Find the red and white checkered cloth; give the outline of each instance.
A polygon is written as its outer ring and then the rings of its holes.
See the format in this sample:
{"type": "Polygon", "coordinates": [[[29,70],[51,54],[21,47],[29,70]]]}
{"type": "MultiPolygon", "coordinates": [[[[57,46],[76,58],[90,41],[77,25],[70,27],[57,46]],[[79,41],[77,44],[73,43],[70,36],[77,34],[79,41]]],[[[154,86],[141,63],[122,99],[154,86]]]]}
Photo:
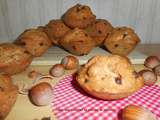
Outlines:
{"type": "Polygon", "coordinates": [[[55,115],[58,120],[118,120],[118,114],[121,109],[130,104],[135,105],[142,106],[146,108],[156,115],[157,116],[157,120],[160,120],[160,86],[156,85],[152,86],[145,86],[141,89],[135,93],[128,97],[120,100],[108,101],[101,100],[93,98],[87,94],[79,87],[77,87],[76,81],[72,75],[69,75],[59,82],[59,84],[53,89],[54,97],[52,104],[52,110],[54,111],[55,115]]]}

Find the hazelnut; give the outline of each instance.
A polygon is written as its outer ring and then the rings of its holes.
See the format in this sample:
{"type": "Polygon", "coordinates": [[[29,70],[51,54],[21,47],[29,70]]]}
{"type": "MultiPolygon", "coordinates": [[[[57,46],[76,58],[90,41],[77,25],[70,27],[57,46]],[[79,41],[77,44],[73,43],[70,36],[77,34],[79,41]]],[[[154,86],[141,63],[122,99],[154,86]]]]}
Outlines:
{"type": "Polygon", "coordinates": [[[64,65],[65,69],[70,70],[78,68],[79,64],[79,62],[77,58],[73,56],[67,56],[63,58],[61,62],[62,65],[64,65]]]}
{"type": "Polygon", "coordinates": [[[160,64],[160,61],[157,56],[150,56],[146,58],[144,62],[144,65],[147,67],[152,69],[153,68],[160,64]]]}
{"type": "Polygon", "coordinates": [[[154,84],[155,82],[156,84],[157,78],[157,77],[155,73],[153,71],[149,70],[142,70],[138,73],[144,78],[144,83],[145,85],[149,85],[149,86],[154,84]]]}
{"type": "Polygon", "coordinates": [[[141,107],[134,105],[129,105],[125,107],[122,111],[122,120],[156,120],[156,116],[148,110],[142,107],[141,107]]]}
{"type": "Polygon", "coordinates": [[[46,82],[42,82],[32,87],[29,91],[29,97],[32,103],[38,106],[42,106],[49,105],[52,101],[52,88],[50,84],[46,82]]]}
{"type": "Polygon", "coordinates": [[[59,77],[63,75],[65,70],[64,71],[64,66],[61,64],[55,64],[55,66],[54,64],[50,70],[50,75],[54,76],[55,77],[59,77]]]}

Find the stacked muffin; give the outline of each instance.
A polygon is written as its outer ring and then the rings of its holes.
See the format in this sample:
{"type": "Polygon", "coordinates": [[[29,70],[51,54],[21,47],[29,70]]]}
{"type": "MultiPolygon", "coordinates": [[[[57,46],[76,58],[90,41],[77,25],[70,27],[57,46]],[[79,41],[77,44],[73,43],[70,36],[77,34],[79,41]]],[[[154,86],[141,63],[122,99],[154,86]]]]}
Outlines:
{"type": "Polygon", "coordinates": [[[78,4],[68,9],[64,14],[61,19],[58,19],[52,20],[44,27],[44,31],[52,41],[55,45],[62,47],[66,50],[75,55],[85,55],[89,53],[92,49],[93,48],[97,46],[103,46],[110,52],[115,54],[124,55],[128,55],[135,47],[140,41],[139,37],[137,35],[134,31],[134,30],[128,27],[116,27],[114,28],[110,22],[104,19],[96,19],[96,17],[91,10],[89,6],[78,4]]]}

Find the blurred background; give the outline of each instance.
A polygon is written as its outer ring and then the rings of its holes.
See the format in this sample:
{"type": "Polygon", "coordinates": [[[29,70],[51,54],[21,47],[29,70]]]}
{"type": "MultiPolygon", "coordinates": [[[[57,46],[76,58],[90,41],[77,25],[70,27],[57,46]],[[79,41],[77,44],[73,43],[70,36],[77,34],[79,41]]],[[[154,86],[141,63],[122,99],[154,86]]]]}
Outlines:
{"type": "Polygon", "coordinates": [[[0,42],[8,41],[12,41],[17,38],[17,36],[21,33],[26,29],[44,25],[48,23],[51,19],[59,19],[67,9],[74,5],[78,3],[89,5],[95,15],[99,18],[107,19],[109,21],[114,25],[112,26],[129,26],[133,28],[140,37],[141,39],[141,44],[160,43],[160,0],[0,0],[0,42]]]}

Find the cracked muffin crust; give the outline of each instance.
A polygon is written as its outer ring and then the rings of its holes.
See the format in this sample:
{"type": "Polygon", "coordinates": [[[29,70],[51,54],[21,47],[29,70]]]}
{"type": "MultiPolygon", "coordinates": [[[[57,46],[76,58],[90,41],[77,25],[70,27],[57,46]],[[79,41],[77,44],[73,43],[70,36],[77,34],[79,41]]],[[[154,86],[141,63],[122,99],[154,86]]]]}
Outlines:
{"type": "Polygon", "coordinates": [[[17,44],[26,48],[28,52],[32,54],[33,56],[37,57],[43,55],[52,44],[50,39],[48,37],[46,33],[44,31],[43,33],[43,28],[40,28],[36,29],[28,29],[23,32],[17,39],[15,42],[15,44],[17,44]]]}
{"type": "Polygon", "coordinates": [[[64,47],[64,49],[68,50],[71,53],[77,55],[84,55],[89,53],[95,45],[94,41],[92,39],[84,30],[77,28],[74,29],[70,31],[61,39],[59,43],[60,43],[60,45],[64,47]]]}
{"type": "Polygon", "coordinates": [[[33,58],[31,54],[24,48],[20,46],[10,43],[4,43],[0,44],[0,73],[4,72],[5,73],[12,74],[10,75],[14,74],[24,71],[30,64],[31,63],[33,58]]]}
{"type": "Polygon", "coordinates": [[[113,27],[107,20],[103,19],[97,19],[96,22],[90,25],[85,29],[86,31],[92,38],[95,42],[97,46],[101,46],[103,43],[108,34],[112,31],[113,27]]]}
{"type": "Polygon", "coordinates": [[[70,8],[69,8],[63,16],[62,18],[65,24],[68,26],[72,28],[84,28],[88,26],[90,24],[94,23],[96,18],[96,17],[92,12],[89,6],[78,4],[74,6],[70,8]]]}
{"type": "Polygon", "coordinates": [[[112,30],[112,31],[105,40],[104,42],[104,46],[112,53],[115,54],[124,55],[128,55],[135,47],[140,41],[139,37],[138,36],[134,31],[134,30],[128,27],[118,27],[112,30]]]}
{"type": "Polygon", "coordinates": [[[142,77],[143,76],[138,75],[135,71],[131,64],[127,58],[117,55],[110,55],[108,56],[96,56],[89,60],[88,63],[86,63],[84,67],[81,68],[78,72],[77,78],[76,78],[79,84],[86,92],[95,97],[98,98],[106,100],[120,99],[128,96],[129,95],[130,95],[139,89],[144,85],[144,81],[142,77]]]}
{"type": "Polygon", "coordinates": [[[58,41],[70,30],[70,28],[64,24],[62,20],[58,19],[56,20],[51,20],[45,27],[45,31],[51,40],[52,40],[53,44],[58,45],[58,41]]]}

